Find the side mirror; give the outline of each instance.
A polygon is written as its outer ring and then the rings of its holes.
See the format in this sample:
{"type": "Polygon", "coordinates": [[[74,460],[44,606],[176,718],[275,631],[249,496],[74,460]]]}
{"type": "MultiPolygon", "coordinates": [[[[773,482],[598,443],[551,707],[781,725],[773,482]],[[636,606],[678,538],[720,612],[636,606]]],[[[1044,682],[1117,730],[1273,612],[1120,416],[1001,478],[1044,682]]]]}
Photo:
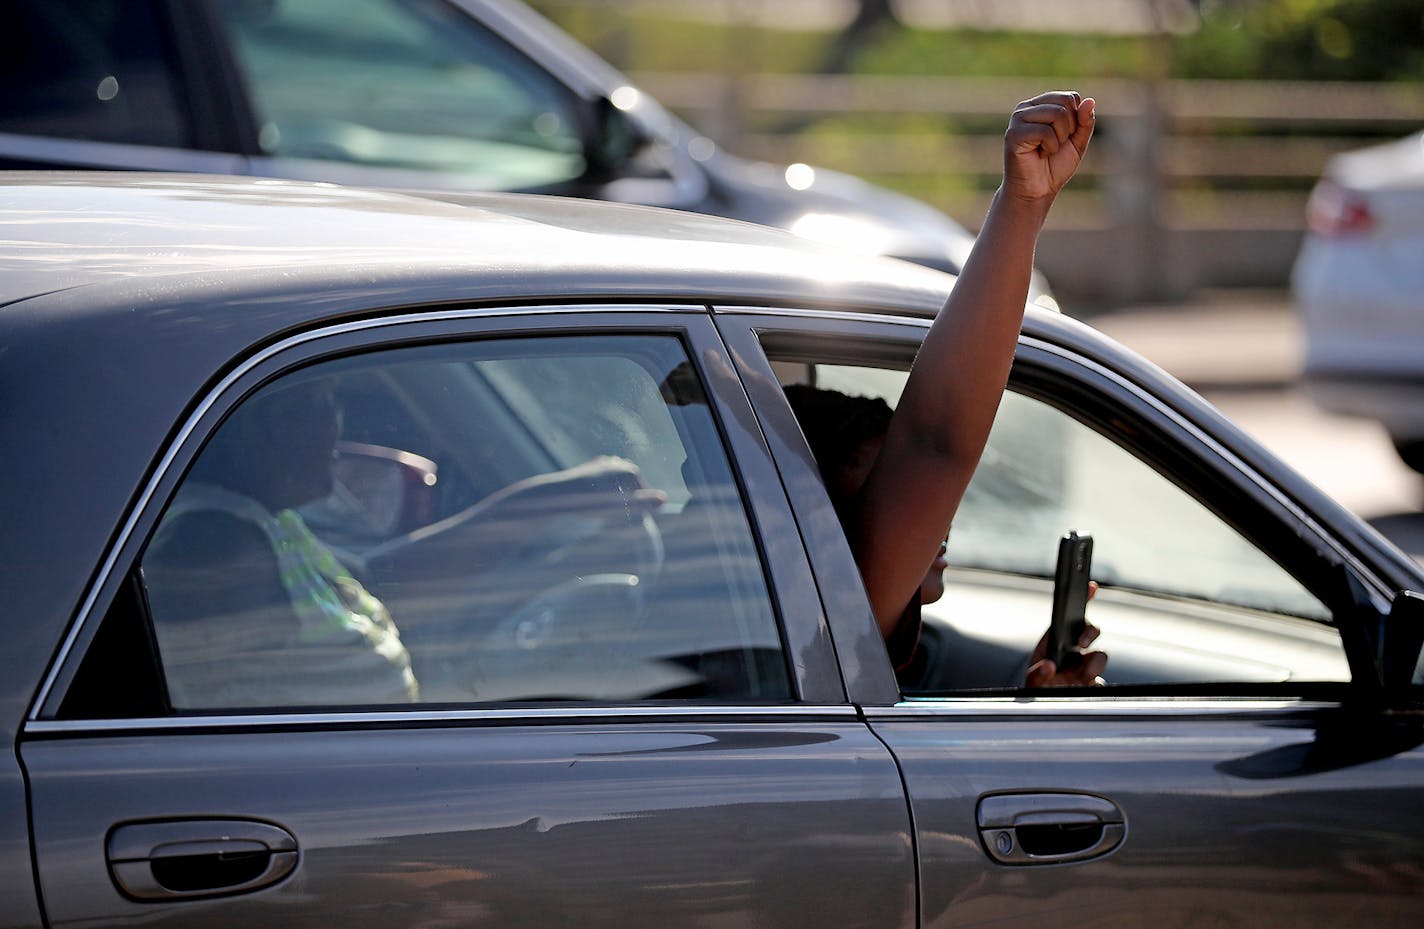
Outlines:
{"type": "Polygon", "coordinates": [[[1411,591],[1400,591],[1395,597],[1385,624],[1382,666],[1385,687],[1389,692],[1400,693],[1411,688],[1414,682],[1424,644],[1424,595],[1411,591]]]}
{"type": "Polygon", "coordinates": [[[342,441],[336,445],[337,456],[333,464],[333,489],[330,495],[301,508],[304,519],[331,541],[352,545],[384,541],[432,522],[436,518],[435,489],[439,481],[436,462],[410,452],[376,445],[342,441]]]}
{"type": "Polygon", "coordinates": [[[601,96],[587,104],[582,115],[584,155],[586,163],[586,179],[600,181],[612,179],[618,175],[618,168],[626,163],[651,141],[642,128],[606,96],[601,96]]]}

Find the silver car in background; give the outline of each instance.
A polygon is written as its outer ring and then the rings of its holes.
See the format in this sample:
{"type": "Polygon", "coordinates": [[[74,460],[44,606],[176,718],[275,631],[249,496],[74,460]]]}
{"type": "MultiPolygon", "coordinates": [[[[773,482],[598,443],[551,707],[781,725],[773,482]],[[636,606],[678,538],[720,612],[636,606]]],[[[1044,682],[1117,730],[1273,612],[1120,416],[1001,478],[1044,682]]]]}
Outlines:
{"type": "Polygon", "coordinates": [[[1424,131],[1393,142],[1353,151],[1333,159],[1310,198],[1307,234],[1293,270],[1292,285],[1306,340],[1304,377],[1316,400],[1332,411],[1375,419],[1384,425],[1405,463],[1424,473],[1424,131]]]}

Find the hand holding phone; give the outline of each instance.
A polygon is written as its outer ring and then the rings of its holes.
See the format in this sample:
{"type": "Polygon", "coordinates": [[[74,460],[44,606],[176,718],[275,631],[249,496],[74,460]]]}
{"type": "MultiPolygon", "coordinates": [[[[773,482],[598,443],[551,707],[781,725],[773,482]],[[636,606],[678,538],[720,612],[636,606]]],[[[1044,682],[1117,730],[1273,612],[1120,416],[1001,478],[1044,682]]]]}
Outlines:
{"type": "Polygon", "coordinates": [[[1061,670],[1064,659],[1076,647],[1085,627],[1093,544],[1092,535],[1075,531],[1069,532],[1060,540],[1055,573],[1053,601],[1046,656],[1061,670]]]}

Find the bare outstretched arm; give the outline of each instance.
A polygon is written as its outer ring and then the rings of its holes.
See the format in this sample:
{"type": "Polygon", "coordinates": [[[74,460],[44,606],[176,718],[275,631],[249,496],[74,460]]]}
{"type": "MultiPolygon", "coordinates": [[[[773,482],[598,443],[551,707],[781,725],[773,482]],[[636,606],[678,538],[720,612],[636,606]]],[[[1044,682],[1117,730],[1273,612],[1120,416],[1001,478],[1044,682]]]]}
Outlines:
{"type": "Polygon", "coordinates": [[[1003,182],[995,195],[973,249],[952,292],[924,340],[880,452],[858,498],[851,541],[880,629],[888,636],[918,588],[957,509],[984,448],[1007,379],[1027,297],[1037,236],[1057,194],[1077,169],[1093,133],[1095,102],[1072,92],[1057,91],[1036,96],[1016,107],[1005,135],[1003,182]]]}

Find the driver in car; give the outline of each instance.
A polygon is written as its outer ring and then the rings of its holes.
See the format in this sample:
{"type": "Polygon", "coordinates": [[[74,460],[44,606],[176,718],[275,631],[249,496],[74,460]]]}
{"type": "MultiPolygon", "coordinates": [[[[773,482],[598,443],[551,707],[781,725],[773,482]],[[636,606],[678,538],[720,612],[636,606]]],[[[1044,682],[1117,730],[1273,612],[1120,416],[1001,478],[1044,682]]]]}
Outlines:
{"type": "Polygon", "coordinates": [[[331,493],[333,478],[332,463],[339,432],[339,413],[328,382],[309,382],[265,390],[243,404],[202,452],[161,522],[142,569],[167,674],[170,697],[176,708],[414,702],[420,696],[408,652],[386,609],[307,527],[296,508],[331,493]]]}

